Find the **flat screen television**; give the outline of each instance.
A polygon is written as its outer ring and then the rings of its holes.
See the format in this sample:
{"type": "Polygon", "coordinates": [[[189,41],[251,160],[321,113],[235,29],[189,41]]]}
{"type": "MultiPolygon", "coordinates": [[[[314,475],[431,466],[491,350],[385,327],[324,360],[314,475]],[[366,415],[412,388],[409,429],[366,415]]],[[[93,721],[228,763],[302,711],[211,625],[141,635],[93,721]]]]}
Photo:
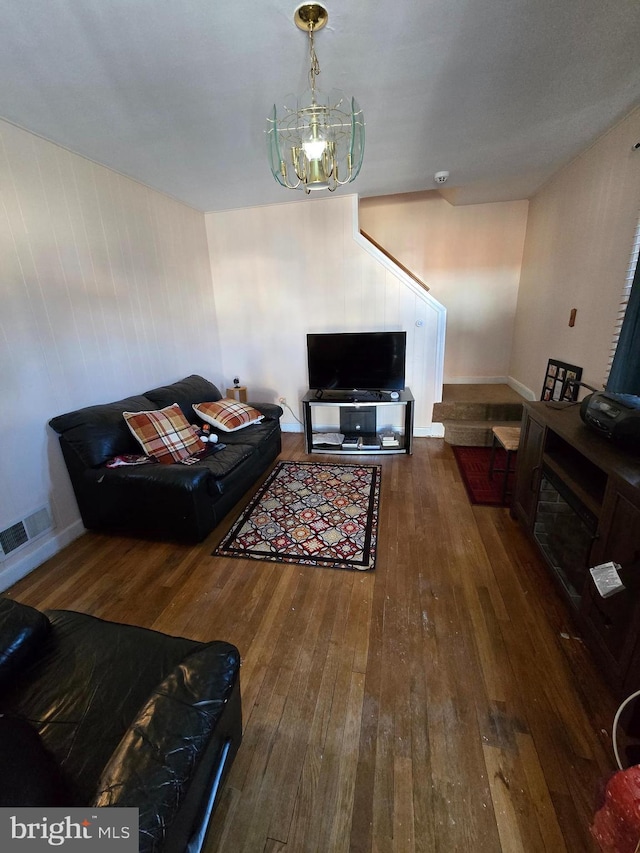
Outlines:
{"type": "Polygon", "coordinates": [[[406,331],[391,332],[313,333],[307,335],[309,387],[321,391],[329,390],[346,391],[399,391],[405,388],[406,331]]]}

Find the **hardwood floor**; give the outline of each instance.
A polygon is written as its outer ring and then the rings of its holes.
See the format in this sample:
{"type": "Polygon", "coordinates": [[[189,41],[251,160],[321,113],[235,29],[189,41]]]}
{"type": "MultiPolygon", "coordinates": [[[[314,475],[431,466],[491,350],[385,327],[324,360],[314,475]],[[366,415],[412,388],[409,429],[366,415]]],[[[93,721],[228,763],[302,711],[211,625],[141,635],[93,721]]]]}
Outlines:
{"type": "MultiPolygon", "coordinates": [[[[88,533],[8,591],[9,596],[40,608],[68,608],[200,640],[220,638],[234,642],[241,650],[244,739],[214,818],[206,853],[378,853],[596,851],[589,834],[597,783],[613,769],[609,733],[617,704],[595,669],[537,555],[507,510],[470,506],[449,445],[438,439],[415,439],[414,456],[368,457],[383,466],[377,570],[363,573],[211,557],[213,549],[238,512],[197,547],[88,533]]],[[[283,458],[304,459],[302,436],[285,433],[283,458]]]]}

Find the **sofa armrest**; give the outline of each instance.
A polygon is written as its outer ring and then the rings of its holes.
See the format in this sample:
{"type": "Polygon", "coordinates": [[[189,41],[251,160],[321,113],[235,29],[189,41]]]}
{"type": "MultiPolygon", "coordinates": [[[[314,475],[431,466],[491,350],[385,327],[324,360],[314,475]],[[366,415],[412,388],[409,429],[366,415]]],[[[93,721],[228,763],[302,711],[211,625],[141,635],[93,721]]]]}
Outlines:
{"type": "Polygon", "coordinates": [[[143,853],[154,853],[166,849],[165,842],[175,836],[175,823],[186,840],[199,829],[198,822],[206,806],[217,759],[223,744],[218,744],[219,736],[224,735],[224,741],[234,740],[234,754],[241,736],[241,720],[239,700],[239,651],[227,642],[213,642],[190,654],[155,690],[132,723],[102,773],[93,805],[99,807],[108,806],[139,807],[139,850],[143,853]],[[218,725],[233,697],[235,718],[232,725],[218,725]],[[179,811],[189,802],[187,826],[179,811]],[[193,783],[198,788],[196,805],[190,787],[193,783]]]}
{"type": "Polygon", "coordinates": [[[42,613],[31,607],[12,600],[3,596],[0,600],[0,683],[5,684],[15,675],[23,671],[30,657],[40,649],[43,641],[50,631],[51,626],[48,618],[42,613]]]}
{"type": "Polygon", "coordinates": [[[278,419],[284,414],[284,410],[279,405],[265,402],[250,402],[246,405],[249,405],[261,412],[266,418],[274,420],[278,419]]]}

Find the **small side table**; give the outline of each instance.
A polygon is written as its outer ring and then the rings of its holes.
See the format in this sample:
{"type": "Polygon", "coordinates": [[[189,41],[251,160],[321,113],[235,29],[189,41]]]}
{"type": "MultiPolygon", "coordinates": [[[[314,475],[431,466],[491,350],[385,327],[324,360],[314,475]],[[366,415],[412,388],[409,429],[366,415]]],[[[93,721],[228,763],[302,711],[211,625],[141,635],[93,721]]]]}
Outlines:
{"type": "Polygon", "coordinates": [[[521,427],[492,427],[492,444],[489,469],[489,478],[493,479],[493,473],[504,473],[502,492],[502,502],[505,503],[508,490],[508,485],[509,475],[515,473],[515,468],[511,467],[512,454],[518,450],[521,431],[521,427]],[[499,469],[494,467],[496,449],[501,446],[506,450],[506,458],[505,467],[499,469]]]}
{"type": "Polygon", "coordinates": [[[246,386],[237,386],[237,387],[226,388],[226,397],[229,399],[234,399],[240,402],[247,403],[247,390],[246,386]]]}

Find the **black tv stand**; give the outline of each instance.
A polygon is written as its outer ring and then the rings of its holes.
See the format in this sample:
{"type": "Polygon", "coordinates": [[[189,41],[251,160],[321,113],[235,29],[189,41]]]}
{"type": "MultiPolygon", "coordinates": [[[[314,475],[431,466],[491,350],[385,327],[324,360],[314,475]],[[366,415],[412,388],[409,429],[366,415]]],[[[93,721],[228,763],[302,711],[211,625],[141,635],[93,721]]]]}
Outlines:
{"type": "Polygon", "coordinates": [[[304,420],[305,445],[307,453],[356,453],[360,454],[375,453],[387,454],[396,453],[412,454],[414,399],[409,388],[398,392],[398,400],[391,400],[388,392],[374,392],[377,396],[368,398],[358,392],[323,391],[319,394],[316,390],[309,390],[302,400],[304,420]],[[320,435],[324,437],[329,435],[323,426],[321,433],[314,430],[313,419],[314,413],[325,413],[329,420],[333,411],[333,420],[336,425],[328,428],[331,433],[338,434],[337,415],[341,408],[363,409],[372,406],[381,414],[394,406],[405,407],[401,425],[396,428],[383,430],[378,436],[379,444],[368,442],[356,445],[345,440],[344,444],[333,442],[314,444],[314,437],[320,435]],[[393,437],[391,444],[386,444],[382,439],[391,432],[393,437]]]}

